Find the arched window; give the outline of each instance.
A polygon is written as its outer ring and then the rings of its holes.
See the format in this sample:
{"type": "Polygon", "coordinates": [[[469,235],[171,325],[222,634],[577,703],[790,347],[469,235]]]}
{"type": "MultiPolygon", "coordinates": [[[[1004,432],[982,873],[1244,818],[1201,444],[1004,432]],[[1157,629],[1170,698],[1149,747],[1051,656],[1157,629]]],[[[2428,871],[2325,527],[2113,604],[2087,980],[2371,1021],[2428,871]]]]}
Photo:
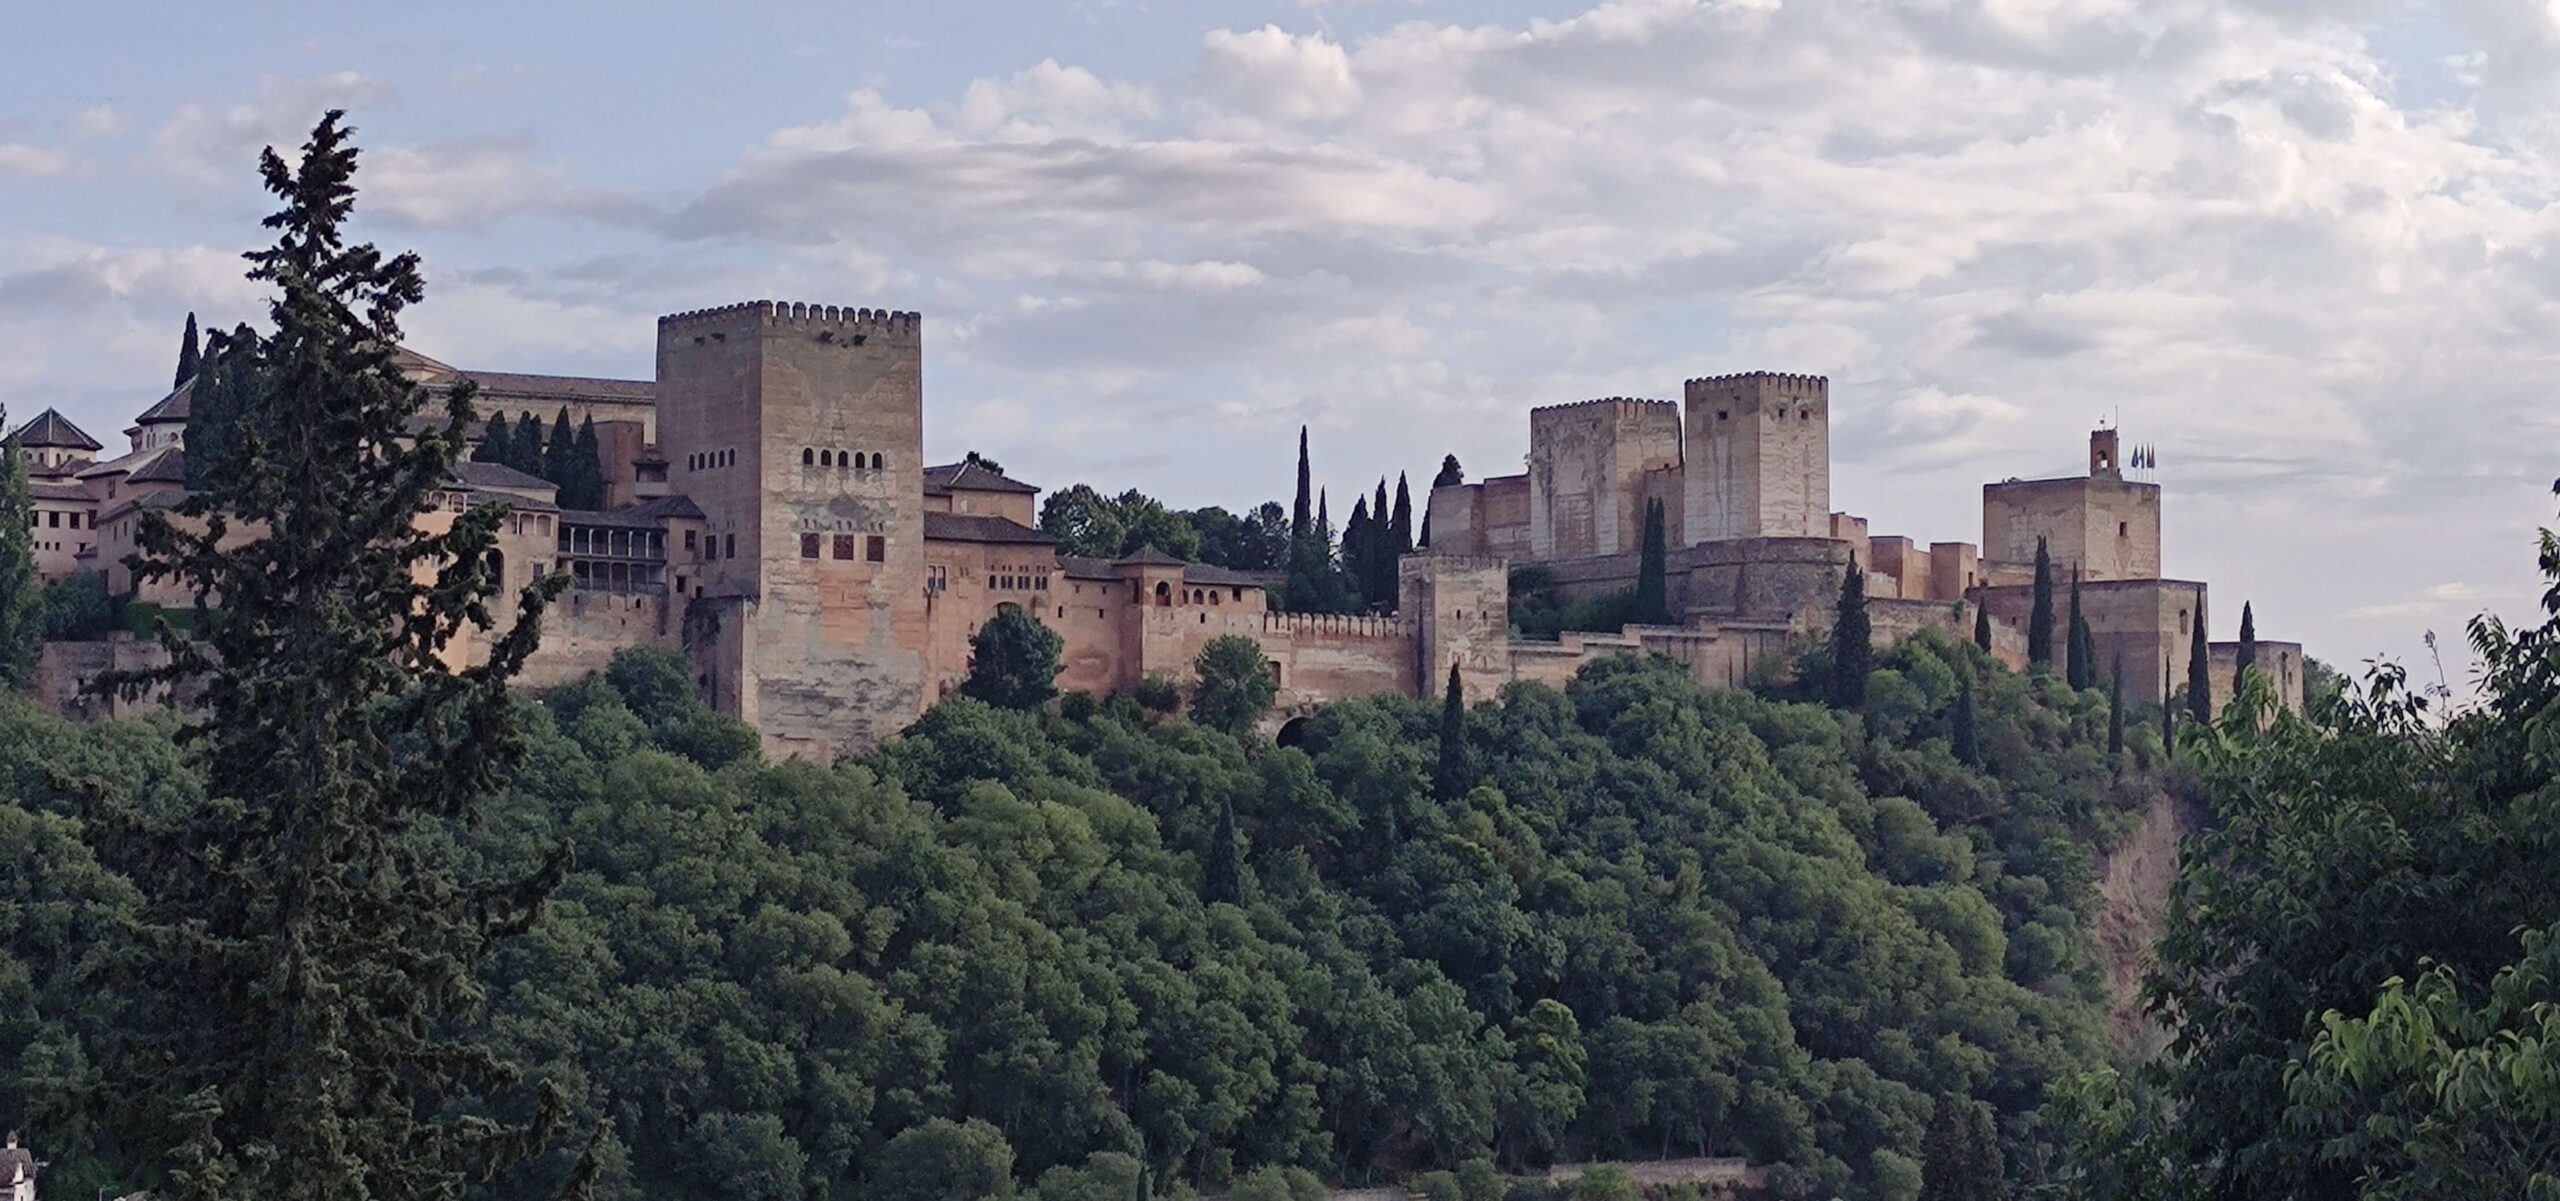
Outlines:
{"type": "Polygon", "coordinates": [[[1168,583],[1160,581],[1156,584],[1155,589],[1156,604],[1160,607],[1170,607],[1172,603],[1172,592],[1168,583]]]}
{"type": "Polygon", "coordinates": [[[821,450],[818,456],[819,466],[824,467],[828,467],[833,465],[833,452],[830,450],[821,450]]]}
{"type": "Polygon", "coordinates": [[[1220,604],[1220,597],[1214,590],[1208,591],[1208,602],[1214,606],[1220,604]]]}
{"type": "Polygon", "coordinates": [[[870,465],[873,470],[880,470],[884,469],[884,460],[882,455],[875,451],[871,456],[870,465]]]}
{"type": "Polygon", "coordinates": [[[802,461],[804,466],[811,465],[814,461],[814,451],[810,448],[804,447],[802,461]]]}

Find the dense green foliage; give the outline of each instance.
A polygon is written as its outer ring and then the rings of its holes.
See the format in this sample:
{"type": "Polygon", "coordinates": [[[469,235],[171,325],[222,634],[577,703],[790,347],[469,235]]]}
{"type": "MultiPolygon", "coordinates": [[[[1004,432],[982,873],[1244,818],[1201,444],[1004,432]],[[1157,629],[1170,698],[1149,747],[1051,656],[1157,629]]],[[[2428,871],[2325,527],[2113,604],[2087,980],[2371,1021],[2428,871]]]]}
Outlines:
{"type": "MultiPolygon", "coordinates": [[[[36,571],[33,535],[34,511],[24,452],[13,436],[0,440],[0,686],[22,685],[34,668],[43,635],[43,588],[36,571]]],[[[6,410],[0,410],[0,429],[6,429],[6,410]]]]}
{"type": "Polygon", "coordinates": [[[108,593],[105,577],[98,571],[82,571],[46,584],[42,592],[41,626],[45,640],[85,640],[103,637],[116,623],[119,609],[108,593]]]}
{"type": "Polygon", "coordinates": [[[1190,704],[1190,715],[1195,721],[1230,734],[1240,734],[1253,728],[1271,708],[1277,694],[1277,683],[1259,642],[1243,635],[1226,635],[1210,640],[1195,659],[1195,683],[1190,704]]]}
{"type": "Polygon", "coordinates": [[[1565,631],[1618,633],[1629,620],[1635,601],[1633,590],[1621,590],[1591,597],[1567,597],[1556,584],[1551,570],[1542,564],[1512,566],[1508,578],[1510,625],[1515,637],[1552,641],[1565,631]]]}
{"type": "Polygon", "coordinates": [[[108,679],[111,687],[190,689],[199,715],[184,731],[205,799],[172,809],[143,796],[110,797],[87,810],[99,857],[140,894],[123,919],[128,934],[81,967],[81,983],[116,1013],[83,1048],[96,1072],[66,1090],[160,1198],[448,1198],[473,1174],[524,1156],[542,1135],[541,1113],[478,1110],[487,1096],[519,1097],[509,1065],[457,1026],[478,1015],[478,970],[497,938],[531,918],[545,864],[493,876],[458,871],[410,836],[467,827],[520,746],[507,682],[529,650],[552,581],[513,598],[521,623],[492,640],[485,665],[457,673],[441,657],[459,632],[492,626],[498,508],[459,514],[445,533],[418,532],[412,518],[433,507],[471,417],[468,386],[453,392],[438,426],[411,433],[428,397],[399,371],[397,317],[424,293],[415,258],[344,242],[357,154],[333,111],[290,163],[270,149],[260,163],[266,187],[283,202],[248,275],[273,289],[270,336],[225,342],[207,373],[222,374],[231,356],[255,356],[220,473],[171,509],[143,513],[135,574],[223,600],[185,630],[162,628],[167,667],[108,679]],[[233,522],[268,534],[243,542],[225,537],[233,522]]]}
{"type": "Polygon", "coordinates": [[[1017,605],[1004,605],[971,638],[968,672],[960,687],[961,694],[999,708],[1034,709],[1056,697],[1055,681],[1062,669],[1063,637],[1017,605]]]}
{"type": "Polygon", "coordinates": [[[1830,656],[1826,674],[1827,702],[1835,708],[1854,709],[1863,708],[1873,661],[1872,632],[1866,602],[1863,572],[1854,561],[1844,568],[1830,639],[1830,656]]]}

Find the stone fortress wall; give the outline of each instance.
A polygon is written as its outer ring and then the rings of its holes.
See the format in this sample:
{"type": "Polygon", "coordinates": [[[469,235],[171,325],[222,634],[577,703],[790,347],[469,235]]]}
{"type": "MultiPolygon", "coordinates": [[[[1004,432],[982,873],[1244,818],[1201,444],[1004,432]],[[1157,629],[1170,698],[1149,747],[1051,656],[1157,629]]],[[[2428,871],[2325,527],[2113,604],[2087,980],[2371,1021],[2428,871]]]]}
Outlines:
{"type": "MultiPolygon", "coordinates": [[[[1880,643],[1932,628],[1969,639],[1978,609],[1990,612],[1995,655],[2023,665],[2034,544],[2044,538],[2056,565],[2057,619],[2075,572],[2103,669],[2122,655],[2128,695],[2151,702],[2177,682],[2205,614],[2205,585],[2161,578],[2160,488],[2122,475],[2113,430],[2092,435],[2088,476],[1985,485],[1983,544],[1875,534],[1865,518],[1830,510],[1827,378],[1757,372],[1686,380],[1680,402],[1616,397],[1531,410],[1526,471],[1433,489],[1427,501],[1433,544],[1401,562],[1396,615],[1332,616],[1273,612],[1266,579],[1145,551],[1110,562],[1069,558],[1032,525],[1037,489],[976,463],[925,463],[922,320],[916,313],[759,301],[662,317],[654,381],[622,381],[467,372],[403,351],[411,377],[430,389],[473,378],[503,397],[588,406],[607,448],[608,511],[563,511],[546,483],[495,465],[462,464],[434,521],[486,502],[515,506],[502,546],[511,587],[553,571],[573,573],[521,682],[553,687],[598,669],[625,646],[682,651],[706,700],[758,728],[770,753],[822,759],[877,744],[966,678],[970,637],[996,613],[1019,608],[1062,636],[1062,689],[1111,694],[1154,675],[1187,682],[1201,649],[1222,635],[1253,638],[1277,679],[1282,716],[1331,700],[1381,693],[1436,698],[1454,669],[1470,701],[1518,680],[1562,686],[1585,664],[1613,654],[1661,654],[1712,686],[1733,686],[1784,672],[1801,640],[1827,630],[1844,570],[1862,570],[1880,643]],[[1665,513],[1670,624],[1522,641],[1510,629],[1509,576],[1515,564],[1543,564],[1564,594],[1587,597],[1633,587],[1648,507],[1656,501],[1665,513]]],[[[183,496],[184,385],[144,413],[130,455],[97,464],[97,443],[48,412],[45,489],[67,530],[84,531],[73,567],[115,573],[137,511],[183,496]]],[[[157,649],[121,634],[104,642],[49,645],[37,682],[48,704],[92,716],[148,706],[84,697],[79,684],[103,668],[145,662],[157,649]]],[[[2285,701],[2299,705],[2304,671],[2299,645],[2262,641],[2261,661],[2285,701]]],[[[2233,647],[2216,646],[2216,704],[2226,699],[2233,647]]],[[[452,653],[467,662],[486,645],[466,638],[452,653]]]]}

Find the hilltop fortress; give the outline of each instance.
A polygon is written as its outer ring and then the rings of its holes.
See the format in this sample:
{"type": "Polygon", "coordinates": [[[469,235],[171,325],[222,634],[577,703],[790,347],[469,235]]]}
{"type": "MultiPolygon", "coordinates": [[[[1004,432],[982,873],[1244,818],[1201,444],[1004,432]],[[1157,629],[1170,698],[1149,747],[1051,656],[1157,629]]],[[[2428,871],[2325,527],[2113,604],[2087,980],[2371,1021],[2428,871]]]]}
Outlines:
{"type": "MultiPolygon", "coordinates": [[[[403,351],[403,369],[431,391],[476,382],[481,412],[594,419],[607,480],[600,510],[562,509],[553,485],[496,463],[459,463],[433,523],[482,503],[511,507],[500,546],[510,590],[555,570],[570,575],[522,683],[547,688],[596,671],[621,647],[656,645],[685,655],[706,698],[758,729],[771,753],[825,759],[893,735],[966,677],[969,636],[1005,606],[1021,607],[1064,638],[1062,689],[1109,694],[1155,674],[1186,682],[1199,650],[1221,634],[1253,637],[1278,681],[1283,715],[1329,700],[1384,692],[1432,696],[1454,663],[1471,699],[1516,679],[1561,684],[1595,656],[1663,653],[1708,683],[1733,684],[1781,665],[1792,641],[1827,626],[1844,569],[1863,569],[1879,644],[1929,626],[1969,639],[1978,605],[1992,615],[1995,654],[2022,664],[2036,542],[2045,538],[2056,569],[2057,613],[2076,572],[2102,667],[2122,655],[2128,696],[2156,702],[2184,669],[2207,612],[2204,583],[2162,578],[2160,487],[2124,476],[2113,430],[2092,434],[2088,475],[1985,485],[1983,543],[1916,543],[1830,509],[1828,380],[1760,372],[1687,381],[1681,401],[1610,399],[1533,409],[1525,472],[1435,488],[1428,501],[1432,545],[1402,559],[1396,616],[1322,616],[1272,610],[1271,579],[1143,551],[1111,562],[1066,556],[1034,525],[1036,489],[972,461],[937,466],[923,461],[923,322],[916,313],[759,301],[660,318],[654,382],[469,371],[403,351]],[[1615,591],[1635,581],[1646,508],[1658,499],[1666,511],[1673,624],[1531,642],[1512,636],[1507,575],[1513,563],[1542,563],[1569,596],[1615,591]]],[[[119,457],[51,410],[17,432],[32,473],[39,569],[50,578],[92,569],[126,602],[183,609],[190,598],[129,572],[137,515],[183,496],[187,384],[138,416],[119,457]]],[[[82,691],[89,676],[155,656],[150,640],[121,633],[46,646],[35,685],[57,709],[96,716],[124,707],[82,691]]],[[[2298,706],[2304,677],[2300,646],[2260,640],[2259,661],[2279,695],[2298,706]]],[[[2216,704],[2231,682],[2237,646],[2215,645],[2216,704]]]]}

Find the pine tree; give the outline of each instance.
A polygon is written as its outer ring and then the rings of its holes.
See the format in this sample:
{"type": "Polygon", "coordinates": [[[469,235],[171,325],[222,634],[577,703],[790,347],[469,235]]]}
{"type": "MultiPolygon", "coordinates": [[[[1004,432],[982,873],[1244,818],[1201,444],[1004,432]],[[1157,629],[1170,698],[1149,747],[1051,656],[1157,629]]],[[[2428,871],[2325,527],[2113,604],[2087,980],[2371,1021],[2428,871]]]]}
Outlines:
{"type": "Polygon", "coordinates": [[[2094,664],[2089,660],[2087,632],[2082,607],[2081,576],[2076,569],[2070,591],[2066,634],[2065,679],[2074,690],[2092,687],[2094,664]]]}
{"type": "Polygon", "coordinates": [[[461,1196],[472,1176],[542,1151],[558,1092],[546,1087],[535,1105],[490,1094],[515,1091],[513,1069],[467,1036],[479,1005],[478,972],[496,940],[523,927],[566,863],[565,847],[531,878],[471,879],[418,835],[470,826],[480,802],[521,753],[508,684],[533,648],[554,580],[507,599],[496,595],[498,505],[470,509],[436,534],[419,530],[473,417],[468,383],[450,393],[436,427],[419,435],[408,424],[429,402],[394,362],[400,312],[423,294],[416,258],[343,243],[356,153],[332,111],[292,165],[270,149],[260,161],[267,188],[283,199],[274,246],[251,254],[251,279],[275,286],[269,339],[232,342],[216,356],[257,355],[234,463],[170,509],[143,512],[135,574],[221,600],[184,631],[162,627],[167,666],[104,678],[129,695],[164,687],[187,691],[200,714],[187,731],[205,799],[173,811],[100,811],[102,856],[142,894],[112,965],[120,1021],[92,1048],[105,1120],[118,1145],[164,1174],[152,1193],[167,1200],[410,1201],[461,1196]],[[490,628],[504,599],[513,619],[465,672],[446,665],[450,641],[469,627],[490,628]]]}
{"type": "Polygon", "coordinates": [[[506,461],[507,465],[527,475],[542,479],[544,471],[544,448],[541,423],[530,411],[519,412],[506,461]]]}
{"type": "Polygon", "coordinates": [[[183,385],[197,374],[201,361],[201,354],[196,316],[193,312],[188,312],[182,337],[182,343],[172,385],[173,389],[183,385]]]}
{"type": "Polygon", "coordinates": [[[473,448],[469,458],[472,462],[505,464],[509,456],[511,432],[507,418],[502,413],[487,419],[481,439],[473,448]]]}
{"type": "Polygon", "coordinates": [[[2125,732],[2122,653],[2119,649],[2113,662],[2113,671],[2110,677],[2109,752],[2111,756],[2121,756],[2124,750],[2125,732]]]}
{"type": "Polygon", "coordinates": [[[2047,669],[2051,666],[2053,651],[2052,641],[2054,616],[2052,590],[2051,562],[2045,539],[2039,538],[2036,551],[2031,609],[2027,633],[2028,655],[2031,670],[2047,669]]]}
{"type": "Polygon", "coordinates": [[[1986,605],[1977,601],[1973,637],[1975,644],[1986,653],[1993,649],[1993,637],[1991,623],[1986,605]]]}
{"type": "MultiPolygon", "coordinates": [[[[0,686],[22,687],[30,677],[42,646],[42,585],[36,570],[32,523],[34,509],[24,455],[14,434],[0,441],[0,686]]],[[[7,429],[6,409],[0,409],[0,430],[7,429]]]]}
{"type": "Polygon", "coordinates": [[[544,447],[541,470],[535,473],[564,491],[572,487],[575,467],[575,436],[565,404],[558,411],[544,447]]]}
{"type": "Polygon", "coordinates": [[[2250,602],[2244,601],[2239,633],[2233,690],[2236,696],[2247,673],[2256,666],[2256,641],[2253,612],[2250,602]]]}
{"type": "Polygon", "coordinates": [[[1459,665],[1453,661],[1449,669],[1438,733],[1437,760],[1434,777],[1434,795],[1443,802],[1456,801],[1467,789],[1464,753],[1465,709],[1459,665]]]}
{"type": "Polygon", "coordinates": [[[1970,675],[1960,678],[1960,687],[1951,721],[1950,739],[1952,752],[1959,762],[1978,767],[1981,761],[1976,703],[1970,675]]]}
{"type": "Polygon", "coordinates": [[[2193,722],[2198,725],[2208,725],[2212,721],[2213,713],[2210,688],[2209,647],[2203,611],[2200,605],[2194,628],[2188,672],[2188,686],[2190,712],[2193,722]]]}
{"type": "Polygon", "coordinates": [[[1658,499],[1648,500],[1643,527],[1638,572],[1629,619],[1636,624],[1668,625],[1672,620],[1667,594],[1667,551],[1666,518],[1662,502],[1658,499]]]}
{"type": "Polygon", "coordinates": [[[570,470],[577,493],[576,504],[562,506],[588,510],[602,510],[605,506],[605,480],[599,440],[591,414],[581,421],[573,443],[570,470]]]}
{"type": "Polygon", "coordinates": [[[1828,701],[1838,709],[1859,709],[1865,704],[1868,679],[1872,666],[1871,630],[1864,592],[1863,573],[1853,560],[1844,570],[1833,631],[1828,701]]]}

